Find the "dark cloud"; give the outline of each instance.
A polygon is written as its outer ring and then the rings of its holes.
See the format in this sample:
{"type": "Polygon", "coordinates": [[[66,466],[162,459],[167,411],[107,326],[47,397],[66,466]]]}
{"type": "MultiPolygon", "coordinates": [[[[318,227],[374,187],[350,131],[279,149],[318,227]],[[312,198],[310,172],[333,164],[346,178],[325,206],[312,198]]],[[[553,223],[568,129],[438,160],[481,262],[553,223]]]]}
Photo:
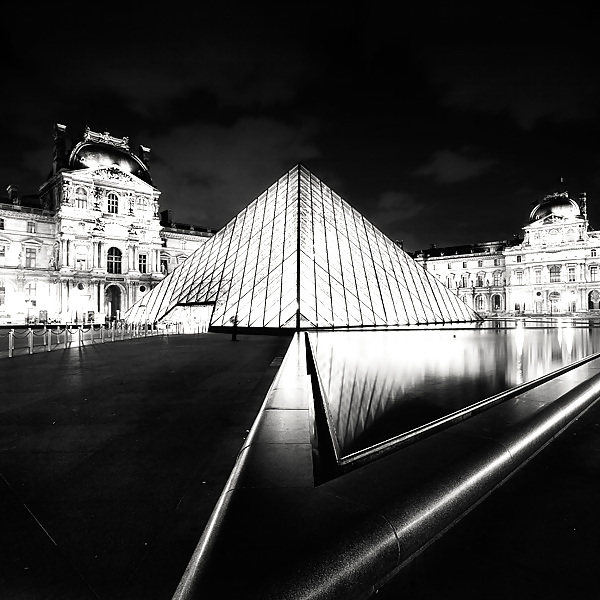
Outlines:
{"type": "Polygon", "coordinates": [[[470,156],[465,152],[457,152],[449,150],[439,150],[434,152],[427,164],[422,166],[415,171],[415,174],[421,176],[432,176],[437,183],[453,183],[465,181],[479,176],[495,164],[496,160],[488,158],[477,158],[470,156]]]}
{"type": "Polygon", "coordinates": [[[218,229],[224,225],[251,201],[295,165],[319,156],[319,151],[314,141],[317,131],[315,124],[308,121],[292,126],[270,119],[262,118],[243,118],[228,127],[211,124],[190,124],[174,129],[166,134],[148,140],[156,150],[156,157],[153,161],[152,172],[156,185],[165,191],[161,200],[162,205],[174,208],[174,219],[187,222],[218,229]]]}
{"type": "Polygon", "coordinates": [[[73,132],[85,126],[152,147],[151,173],[162,194],[160,208],[173,210],[174,219],[219,228],[295,163],[301,162],[391,237],[405,240],[406,248],[502,238],[518,232],[534,200],[554,191],[560,175],[571,194],[587,191],[590,218],[594,219],[596,198],[600,198],[598,137],[600,120],[597,110],[600,87],[596,74],[594,20],[574,7],[499,7],[491,14],[488,4],[460,10],[455,4],[402,6],[399,12],[376,0],[365,5],[307,2],[300,5],[223,3],[203,4],[198,11],[140,9],[136,3],[90,13],[63,3],[59,13],[49,4],[32,11],[13,3],[3,10],[5,29],[0,56],[3,80],[0,158],[2,185],[17,183],[24,192],[34,193],[51,167],[53,122],[63,122],[73,132]]]}

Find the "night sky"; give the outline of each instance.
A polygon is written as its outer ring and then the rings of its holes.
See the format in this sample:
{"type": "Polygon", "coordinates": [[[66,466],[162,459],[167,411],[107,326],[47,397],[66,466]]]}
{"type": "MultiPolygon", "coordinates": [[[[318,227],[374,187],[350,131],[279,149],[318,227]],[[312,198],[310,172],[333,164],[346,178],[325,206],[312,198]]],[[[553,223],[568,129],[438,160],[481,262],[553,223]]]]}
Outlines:
{"type": "Polygon", "coordinates": [[[21,194],[35,194],[51,168],[53,123],[64,123],[72,135],[87,127],[119,137],[129,136],[132,151],[142,144],[152,149],[150,171],[161,196],[161,210],[172,209],[174,221],[218,229],[294,165],[302,163],[391,238],[403,241],[406,250],[512,238],[526,222],[533,203],[551,192],[568,191],[573,198],[586,191],[591,225],[600,228],[600,78],[594,56],[598,44],[594,18],[571,3],[535,10],[519,5],[480,3],[481,9],[458,10],[454,7],[414,9],[369,2],[359,9],[348,3],[246,3],[243,8],[228,2],[198,3],[199,10],[183,10],[184,5],[159,5],[135,3],[78,5],[49,9],[3,9],[0,185],[18,184],[21,194]]]}

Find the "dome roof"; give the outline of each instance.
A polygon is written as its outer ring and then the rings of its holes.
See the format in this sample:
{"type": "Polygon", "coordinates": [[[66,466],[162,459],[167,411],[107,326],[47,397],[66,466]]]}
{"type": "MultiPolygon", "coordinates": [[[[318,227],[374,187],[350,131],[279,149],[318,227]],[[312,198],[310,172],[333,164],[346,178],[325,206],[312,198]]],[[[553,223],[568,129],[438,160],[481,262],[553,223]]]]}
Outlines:
{"type": "Polygon", "coordinates": [[[152,180],[147,167],[139,158],[124,148],[120,148],[113,145],[100,142],[90,141],[83,141],[76,145],[69,158],[69,168],[74,169],[80,169],[101,166],[117,166],[124,171],[132,174],[148,184],[152,185],[152,180]]]}
{"type": "Polygon", "coordinates": [[[573,200],[569,198],[567,192],[557,193],[546,196],[543,200],[534,207],[529,218],[530,222],[534,222],[545,218],[551,215],[567,218],[581,218],[581,213],[579,205],[573,200]]]}

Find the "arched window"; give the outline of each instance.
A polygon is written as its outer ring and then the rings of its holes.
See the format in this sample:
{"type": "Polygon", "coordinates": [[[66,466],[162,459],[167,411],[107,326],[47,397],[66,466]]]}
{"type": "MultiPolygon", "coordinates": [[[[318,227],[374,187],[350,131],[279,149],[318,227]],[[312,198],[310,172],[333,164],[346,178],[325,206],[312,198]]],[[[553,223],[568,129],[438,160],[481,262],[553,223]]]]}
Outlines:
{"type": "Polygon", "coordinates": [[[112,214],[118,214],[118,196],[115,192],[110,192],[107,197],[108,199],[108,212],[112,214]]]}
{"type": "Polygon", "coordinates": [[[76,204],[77,208],[83,209],[87,208],[87,192],[85,188],[80,186],[76,190],[76,204]]]}
{"type": "Polygon", "coordinates": [[[553,283],[560,282],[560,271],[561,269],[559,265],[554,265],[550,267],[550,282],[553,283]]]}
{"type": "Polygon", "coordinates": [[[484,297],[480,295],[479,294],[476,298],[476,310],[484,310],[485,306],[484,297]]]}
{"type": "Polygon", "coordinates": [[[121,274],[121,267],[122,253],[118,248],[112,247],[108,249],[107,258],[107,272],[114,274],[121,274]]]}

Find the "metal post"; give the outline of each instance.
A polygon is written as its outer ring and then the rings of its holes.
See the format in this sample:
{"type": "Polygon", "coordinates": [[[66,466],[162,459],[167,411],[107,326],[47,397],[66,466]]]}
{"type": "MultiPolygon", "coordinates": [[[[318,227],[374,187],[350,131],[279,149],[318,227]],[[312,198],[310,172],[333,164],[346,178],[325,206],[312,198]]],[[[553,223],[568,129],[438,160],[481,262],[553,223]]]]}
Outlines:
{"type": "Polygon", "coordinates": [[[113,323],[113,326],[111,328],[111,341],[114,342],[115,340],[115,328],[113,323]]]}
{"type": "Polygon", "coordinates": [[[82,326],[79,326],[78,331],[79,342],[79,346],[83,346],[83,335],[82,326]]]}
{"type": "Polygon", "coordinates": [[[33,354],[33,332],[31,328],[28,328],[28,352],[29,354],[33,354]]]}
{"type": "Polygon", "coordinates": [[[52,338],[51,340],[52,331],[51,329],[47,329],[46,331],[47,341],[46,339],[47,351],[50,352],[51,350],[51,344],[52,338]]]}
{"type": "Polygon", "coordinates": [[[101,343],[104,343],[105,341],[105,325],[101,325],[100,329],[101,331],[101,343]]]}
{"type": "Polygon", "coordinates": [[[14,343],[14,329],[9,330],[8,343],[8,355],[9,357],[13,357],[14,343]]]}
{"type": "Polygon", "coordinates": [[[68,328],[68,324],[65,324],[64,341],[64,347],[66,350],[67,346],[68,328]]]}

